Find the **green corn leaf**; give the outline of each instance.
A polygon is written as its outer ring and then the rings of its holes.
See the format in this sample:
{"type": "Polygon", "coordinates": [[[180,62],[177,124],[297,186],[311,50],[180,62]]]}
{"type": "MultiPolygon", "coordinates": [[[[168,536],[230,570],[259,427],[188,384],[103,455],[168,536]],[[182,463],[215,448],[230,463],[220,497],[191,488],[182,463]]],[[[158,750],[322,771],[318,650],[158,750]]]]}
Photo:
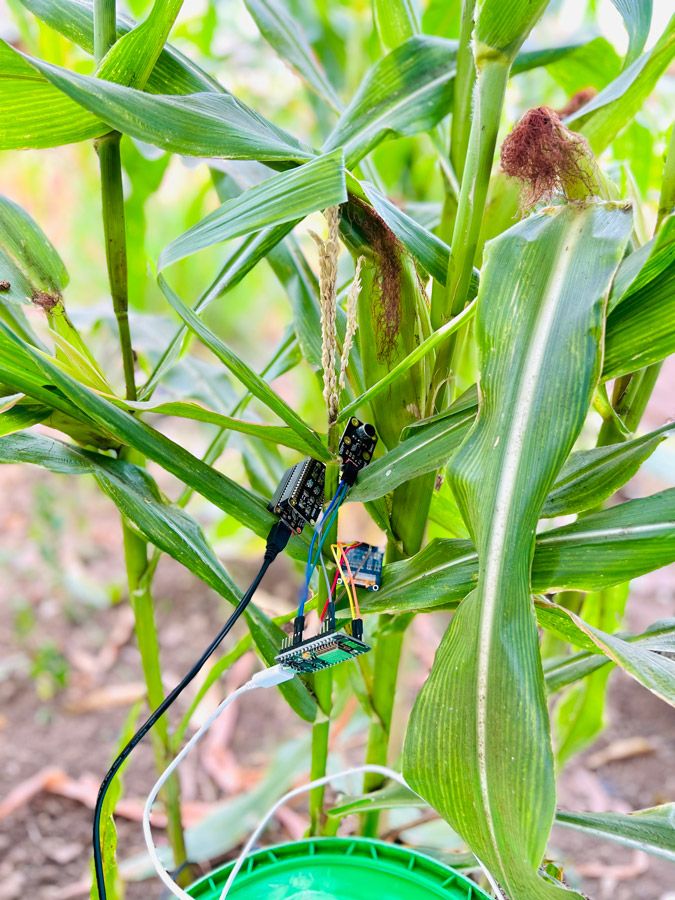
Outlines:
{"type": "MultiPolygon", "coordinates": [[[[608,682],[612,667],[608,666],[588,675],[581,681],[573,685],[555,705],[552,717],[557,764],[560,769],[574,756],[586,748],[601,734],[606,724],[605,712],[608,682]]],[[[580,614],[586,621],[605,630],[614,631],[622,622],[629,593],[629,584],[625,583],[599,592],[584,595],[580,614]]],[[[542,610],[538,608],[538,621],[542,624],[542,610]]]]}
{"type": "Polygon", "coordinates": [[[0,280],[9,281],[11,286],[0,293],[0,303],[10,298],[20,302],[30,302],[37,291],[59,295],[68,283],[68,273],[58,253],[38,224],[17,204],[6,197],[0,195],[0,280]]]}
{"type": "Polygon", "coordinates": [[[675,351],[675,261],[664,272],[640,289],[633,291],[615,307],[608,317],[605,342],[605,355],[603,378],[607,380],[636,370],[666,358],[675,351]]]}
{"type": "Polygon", "coordinates": [[[642,292],[649,285],[663,277],[675,263],[675,215],[670,215],[664,220],[658,233],[655,237],[625,258],[616,274],[608,302],[608,313],[612,313],[619,304],[642,292]]]}
{"type": "Polygon", "coordinates": [[[231,603],[236,604],[241,597],[230,577],[214,555],[197,523],[182,510],[170,505],[164,500],[151,476],[143,469],[126,462],[83,450],[45,436],[25,432],[0,439],[0,463],[29,463],[42,466],[55,473],[73,475],[91,474],[124,515],[146,539],[177,560],[231,603]]]}
{"type": "MultiPolygon", "coordinates": [[[[93,7],[90,0],[19,0],[22,6],[60,34],[92,55],[94,48],[93,23],[93,7]]],[[[224,88],[191,60],[168,44],[160,54],[144,88],[152,93],[183,94],[205,91],[224,92],[224,88]]],[[[137,25],[130,17],[117,14],[117,34],[120,39],[137,25]]]]}
{"type": "Polygon", "coordinates": [[[420,25],[418,13],[413,0],[373,0],[373,7],[376,29],[383,47],[388,50],[392,50],[420,32],[420,25]]]}
{"type": "Polygon", "coordinates": [[[51,84],[17,52],[6,43],[0,40],[0,149],[19,149],[51,147],[98,137],[107,130],[101,121],[51,84]]]}
{"type": "MultiPolygon", "coordinates": [[[[130,463],[86,451],[50,438],[29,433],[22,433],[0,439],[0,463],[26,462],[42,466],[53,472],[72,475],[92,474],[105,493],[112,499],[122,514],[147,540],[175,559],[212,588],[231,604],[236,605],[241,598],[241,593],[213,552],[197,523],[183,510],[171,505],[162,497],[156,484],[146,470],[130,463]]],[[[263,660],[271,665],[284,636],[281,630],[254,606],[249,606],[247,616],[253,639],[263,660]]],[[[294,710],[310,722],[314,717],[316,706],[305,686],[297,678],[283,693],[294,710]]]]}
{"type": "Polygon", "coordinates": [[[320,459],[328,460],[332,457],[321,438],[302,420],[300,416],[273,391],[266,382],[225,345],[223,341],[207,328],[198,316],[183,303],[160,275],[160,286],[174,309],[185,323],[252,394],[262,402],[302,438],[305,445],[312,448],[312,452],[320,459]]]}
{"type": "Polygon", "coordinates": [[[667,69],[675,56],[675,16],[673,16],[659,39],[652,49],[638,58],[601,92],[578,111],[567,117],[565,121],[573,130],[580,131],[588,140],[595,154],[599,155],[611,142],[621,129],[629,123],[640,109],[661,76],[667,69]]]}
{"type": "Polygon", "coordinates": [[[336,111],[341,110],[342,104],[303,31],[301,22],[296,18],[292,17],[279,0],[245,0],[245,4],[264,38],[274,48],[281,58],[294,68],[310,87],[336,111]]]}
{"type": "MultiPolygon", "coordinates": [[[[95,122],[95,116],[110,126],[91,130],[77,139],[94,136],[112,128],[171,152],[187,155],[261,160],[303,162],[314,154],[288,134],[268,121],[230,94],[205,92],[186,95],[152,94],[84,75],[22,55],[23,61],[27,63],[67,96],[94,115],[88,121],[95,122]]],[[[0,148],[9,147],[0,136],[0,148]]],[[[50,110],[44,109],[45,118],[50,110]]]]}
{"type": "Polygon", "coordinates": [[[310,455],[316,452],[316,445],[307,443],[291,428],[252,422],[224,414],[193,401],[167,400],[169,401],[115,401],[128,409],[182,418],[212,424],[227,430],[252,436],[273,444],[288,447],[306,455],[310,455]]]}
{"type": "Polygon", "coordinates": [[[319,295],[319,286],[316,276],[309,265],[299,245],[291,234],[276,246],[266,255],[266,260],[285,289],[292,307],[294,328],[303,358],[318,371],[322,368],[321,325],[318,299],[319,295]]]}
{"type": "MultiPolygon", "coordinates": [[[[5,325],[0,325],[0,383],[11,386],[13,390],[26,395],[26,402],[47,409],[48,420],[43,420],[52,427],[70,435],[83,444],[88,444],[106,449],[117,448],[120,442],[112,436],[105,426],[96,427],[80,407],[71,401],[46,380],[38,362],[40,357],[37,353],[33,357],[26,352],[31,343],[16,330],[11,330],[12,338],[8,338],[9,331],[5,325]]],[[[52,364],[57,365],[56,360],[52,360],[52,364]]]]}
{"type": "Polygon", "coordinates": [[[23,394],[18,394],[0,399],[0,436],[10,435],[43,421],[50,415],[50,410],[45,407],[26,401],[23,394]]]}
{"type": "Polygon", "coordinates": [[[538,536],[536,561],[533,571],[533,587],[537,590],[600,590],[631,579],[670,562],[675,548],[675,488],[648,497],[635,500],[586,516],[570,525],[554,529],[538,536]],[[595,553],[602,557],[602,566],[596,567],[595,553]],[[578,547],[578,553],[571,550],[572,546],[578,547]]]}
{"type": "Polygon", "coordinates": [[[550,517],[580,512],[597,506],[627,482],[667,436],[675,431],[675,424],[671,423],[635,439],[614,445],[600,447],[571,454],[561,471],[544,505],[541,516],[550,517]]]}
{"type": "MultiPolygon", "coordinates": [[[[24,384],[20,370],[35,365],[42,371],[44,381],[53,386],[66,398],[66,410],[72,404],[89,423],[102,429],[120,443],[129,445],[154,461],[216,505],[259,535],[266,535],[274,521],[263,500],[204,463],[179,445],[77,382],[27,345],[0,323],[0,379],[9,384],[19,384],[17,390],[24,390],[24,384]]],[[[48,402],[54,391],[46,390],[42,393],[33,390],[30,395],[39,394],[36,398],[48,402]]],[[[288,551],[296,554],[301,551],[295,540],[288,551]]],[[[56,409],[62,404],[57,395],[53,402],[56,409]]]]}
{"type": "MultiPolygon", "coordinates": [[[[298,243],[292,235],[288,234],[283,241],[265,244],[270,248],[264,257],[287,293],[293,312],[294,329],[304,358],[317,369],[322,369],[321,328],[318,298],[319,294],[318,279],[307,262],[298,243]]],[[[240,166],[236,172],[225,176],[221,173],[213,176],[219,198],[223,202],[237,196],[257,182],[249,178],[239,177],[240,166]]],[[[291,230],[297,222],[292,222],[261,233],[275,236],[291,230]]],[[[345,318],[342,308],[338,306],[338,334],[344,334],[345,318]]]]}
{"type": "Polygon", "coordinates": [[[53,337],[55,347],[54,356],[55,364],[84,384],[100,392],[108,393],[112,390],[100,366],[68,316],[63,303],[60,299],[52,306],[47,306],[46,313],[50,330],[53,337]]]}
{"type": "Polygon", "coordinates": [[[428,806],[427,802],[411,790],[396,782],[391,782],[383,788],[365,795],[343,798],[339,804],[328,810],[328,817],[340,819],[350,815],[364,813],[374,810],[384,810],[406,808],[423,808],[428,806]]]}
{"type": "MultiPolygon", "coordinates": [[[[619,584],[675,561],[675,488],[658,494],[624,503],[537,536],[532,571],[532,589],[540,593],[566,590],[599,590],[619,584]]],[[[370,594],[361,602],[364,612],[398,612],[439,608],[456,604],[475,587],[478,570],[478,554],[469,540],[435,539],[419,553],[407,560],[385,565],[381,589],[375,594],[370,594]]]]}
{"type": "Polygon", "coordinates": [[[635,680],[671,705],[675,705],[675,661],[637,642],[630,643],[613,634],[609,634],[584,621],[580,616],[565,608],[551,604],[552,610],[560,619],[566,618],[583,633],[607,656],[635,680]]]}
{"type": "Polygon", "coordinates": [[[424,428],[420,427],[415,428],[412,436],[400,443],[364,469],[348,497],[349,501],[364,502],[381,497],[414,478],[433,471],[444,465],[459,446],[473,423],[476,413],[476,404],[470,401],[467,405],[457,404],[436,421],[424,428]]]}
{"type": "MultiPolygon", "coordinates": [[[[100,120],[63,93],[7,46],[0,43],[0,146],[5,148],[50,147],[96,137],[108,130],[100,120]]],[[[150,93],[184,94],[202,91],[226,93],[220,85],[186,57],[171,47],[166,47],[159,55],[145,86],[150,93]]],[[[87,51],[93,53],[93,28],[92,5],[81,0],[21,0],[22,4],[47,24],[87,51]]],[[[117,16],[117,32],[119,37],[127,36],[136,23],[124,16],[117,16]]],[[[152,23],[154,32],[165,5],[158,2],[152,23]]],[[[110,54],[122,52],[114,48],[110,54]]],[[[112,73],[107,78],[115,80],[112,73]]]]}
{"type": "MultiPolygon", "coordinates": [[[[290,231],[296,223],[292,222],[271,229],[267,229],[243,239],[230,254],[225,263],[211,284],[201,295],[193,307],[195,313],[203,312],[211,303],[225,295],[239,283],[290,231]]],[[[181,325],[167,344],[146,383],[138,393],[141,398],[146,399],[151,395],[180,354],[182,344],[188,329],[186,325],[181,325]]]]}
{"type": "MultiPolygon", "coordinates": [[[[544,667],[547,692],[553,693],[581,680],[602,668],[613,668],[614,662],[602,654],[598,647],[594,646],[591,651],[583,651],[561,660],[549,660],[544,667]]],[[[656,623],[643,633],[635,635],[619,635],[623,640],[640,643],[654,651],[671,653],[675,652],[675,620],[671,619],[656,623]]]]}
{"type": "MultiPolygon", "coordinates": [[[[477,411],[476,393],[471,391],[444,413],[429,420],[423,420],[406,430],[401,443],[378,459],[362,472],[349,497],[350,501],[363,502],[381,497],[410,479],[438,469],[446,465],[472,425],[477,411]]],[[[652,432],[620,444],[572,453],[559,474],[542,510],[542,517],[570,514],[594,507],[609,497],[632,477],[665,437],[672,433],[674,426],[667,424],[652,432]]],[[[353,412],[361,397],[342,410],[341,418],[353,412]]]]}
{"type": "MultiPolygon", "coordinates": [[[[417,35],[406,41],[376,63],[368,72],[325,143],[325,151],[343,146],[348,166],[352,167],[387,137],[410,135],[430,130],[451,111],[456,65],[457,42],[427,35],[417,35]]],[[[514,74],[551,63],[576,49],[577,45],[557,47],[525,52],[516,59],[512,70],[514,74]]]]}
{"type": "Polygon", "coordinates": [[[597,813],[558,811],[556,818],[556,823],[577,830],[591,836],[603,838],[662,857],[675,863],[675,803],[670,803],[659,806],[630,813],[597,813]]]}
{"type": "Polygon", "coordinates": [[[102,79],[141,89],[145,86],[183,4],[183,0],[156,0],[145,20],[117,40],[100,63],[97,74],[102,79]]]}
{"type": "Polygon", "coordinates": [[[555,787],[549,726],[534,611],[530,594],[530,570],[536,523],[548,492],[584,422],[599,372],[605,300],[630,234],[632,215],[618,204],[595,204],[580,208],[563,207],[526,219],[489,244],[481,276],[476,327],[481,356],[481,414],[451,463],[453,487],[468,526],[475,534],[479,557],[483,559],[476,588],[460,606],[441,645],[431,673],[414,707],[404,748],[404,768],[410,785],[438,809],[510,894],[534,899],[568,896],[564,889],[544,882],[537,875],[554,815],[555,787]],[[557,379],[544,376],[551,365],[556,366],[557,379]],[[431,726],[437,738],[431,748],[427,739],[431,726]]]}
{"type": "Polygon", "coordinates": [[[225,203],[166,247],[160,256],[159,265],[160,271],[181,259],[209,246],[271,226],[276,226],[300,219],[314,211],[343,203],[347,200],[343,156],[339,149],[289,171],[273,176],[225,203]]]}
{"type": "Polygon", "coordinates": [[[19,335],[36,346],[44,346],[34,333],[28,322],[21,306],[30,303],[34,300],[51,302],[58,299],[68,282],[68,273],[58,253],[37,223],[20,206],[4,196],[0,196],[0,281],[4,282],[0,291],[0,318],[8,322],[19,335]]]}
{"type": "Polygon", "coordinates": [[[430,130],[447,114],[451,104],[457,52],[456,42],[425,36],[418,36],[410,39],[375,64],[365,77],[355,95],[343,113],[325,144],[325,151],[343,146],[348,166],[352,167],[387,136],[402,136],[430,130]]]}
{"type": "Polygon", "coordinates": [[[675,215],[664,220],[657,236],[626,258],[619,269],[609,298],[604,376],[607,379],[634,371],[645,365],[660,361],[675,351],[675,306],[673,286],[675,282],[675,215]]]}
{"type": "MultiPolygon", "coordinates": [[[[603,838],[659,856],[675,862],[675,804],[666,804],[629,813],[581,813],[558,810],[555,817],[556,824],[565,826],[599,838],[603,838]]],[[[329,817],[340,819],[353,814],[376,810],[414,808],[425,808],[429,805],[414,792],[400,785],[393,783],[378,791],[358,797],[344,798],[342,802],[328,811],[329,817]]]]}
{"type": "Polygon", "coordinates": [[[649,34],[652,16],[652,0],[611,0],[614,6],[622,16],[629,39],[629,43],[623,67],[629,67],[642,52],[649,34]]]}

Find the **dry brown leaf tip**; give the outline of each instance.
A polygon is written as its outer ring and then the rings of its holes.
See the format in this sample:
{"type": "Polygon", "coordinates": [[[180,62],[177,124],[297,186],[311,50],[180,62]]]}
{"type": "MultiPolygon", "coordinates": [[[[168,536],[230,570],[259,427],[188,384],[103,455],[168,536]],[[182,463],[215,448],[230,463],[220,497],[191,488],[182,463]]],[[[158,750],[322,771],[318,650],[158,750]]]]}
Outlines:
{"type": "Polygon", "coordinates": [[[557,190],[568,196],[570,186],[585,186],[587,195],[594,194],[588,163],[592,158],[587,142],[583,137],[570,131],[563,123],[558,113],[549,107],[542,106],[529,110],[521,119],[504,141],[501,150],[501,164],[505,173],[522,181],[524,186],[521,206],[528,208],[541,201],[548,201],[557,190]]]}

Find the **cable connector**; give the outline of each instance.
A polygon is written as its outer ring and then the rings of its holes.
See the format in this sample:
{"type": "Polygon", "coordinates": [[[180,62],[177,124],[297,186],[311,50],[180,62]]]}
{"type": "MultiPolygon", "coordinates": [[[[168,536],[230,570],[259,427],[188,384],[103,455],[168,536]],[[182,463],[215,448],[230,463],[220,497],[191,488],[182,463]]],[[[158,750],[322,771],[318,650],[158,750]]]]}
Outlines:
{"type": "Polygon", "coordinates": [[[280,519],[272,527],[267,537],[266,548],[264,556],[265,561],[272,562],[286,547],[294,531],[284,520],[280,519]]]}
{"type": "Polygon", "coordinates": [[[250,682],[251,688],[266,687],[272,687],[293,679],[297,673],[292,670],[286,669],[280,665],[276,665],[269,668],[263,669],[257,672],[251,677],[250,682]]]}
{"type": "Polygon", "coordinates": [[[293,632],[293,640],[292,638],[293,647],[299,645],[303,639],[305,623],[305,615],[297,615],[294,621],[293,632]]]}
{"type": "Polygon", "coordinates": [[[351,621],[351,633],[353,637],[360,641],[363,639],[363,620],[360,618],[353,618],[351,621]]]}

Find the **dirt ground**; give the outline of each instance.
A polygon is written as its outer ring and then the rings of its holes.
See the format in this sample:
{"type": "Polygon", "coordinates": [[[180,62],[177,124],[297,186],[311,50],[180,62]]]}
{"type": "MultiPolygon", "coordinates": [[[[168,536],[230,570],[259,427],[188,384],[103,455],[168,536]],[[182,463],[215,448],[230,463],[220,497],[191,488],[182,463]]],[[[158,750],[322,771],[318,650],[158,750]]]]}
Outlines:
{"type": "MultiPolygon", "coordinates": [[[[0,572],[0,900],[61,900],[88,896],[91,806],[129,708],[143,694],[139,658],[134,644],[130,612],[122,596],[120,539],[115,511],[86,479],[66,479],[32,468],[5,466],[0,467],[0,572]],[[26,791],[14,811],[2,818],[2,803],[21,784],[26,791]]],[[[597,744],[570,765],[562,777],[559,803],[568,809],[628,810],[661,803],[675,798],[675,712],[621,674],[612,675],[607,730],[597,744]],[[619,760],[608,759],[618,748],[619,760]]],[[[675,865],[558,827],[551,846],[573,882],[595,900],[675,900],[675,865]]],[[[157,609],[167,686],[179,678],[225,616],[225,603],[170,560],[162,561],[157,580],[157,609]]],[[[229,789],[235,792],[254,782],[270,752],[288,737],[308,732],[307,727],[290,719],[272,693],[230,722],[209,759],[232,777],[229,789]]],[[[118,818],[121,859],[126,859],[144,849],[138,815],[154,775],[150,743],[137,749],[126,775],[124,813],[118,818]]],[[[636,629],[675,613],[673,573],[661,572],[635,582],[628,618],[636,629]]],[[[194,820],[228,791],[228,784],[216,784],[196,758],[183,771],[182,786],[186,807],[194,820]]],[[[443,620],[425,616],[426,623],[413,632],[408,649],[411,658],[425,661],[416,646],[441,633],[443,620]]],[[[281,563],[262,587],[290,597],[291,583],[281,563]]],[[[128,886],[128,900],[160,898],[158,882],[148,881],[128,886]]],[[[275,837],[286,839],[302,834],[303,814],[290,812],[275,837]]],[[[243,583],[248,573],[235,567],[233,572],[243,583]]]]}

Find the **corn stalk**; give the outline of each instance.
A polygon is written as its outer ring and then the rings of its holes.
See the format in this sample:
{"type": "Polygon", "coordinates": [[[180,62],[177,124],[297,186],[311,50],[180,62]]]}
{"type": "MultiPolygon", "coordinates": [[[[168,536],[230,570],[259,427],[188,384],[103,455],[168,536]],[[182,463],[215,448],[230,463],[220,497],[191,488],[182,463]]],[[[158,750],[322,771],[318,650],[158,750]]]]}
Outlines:
{"type": "MultiPolygon", "coordinates": [[[[120,147],[121,133],[111,132],[96,142],[101,179],[102,212],[107,268],[114,313],[117,322],[127,400],[135,401],[137,396],[128,309],[128,278],[125,218],[120,147]]],[[[148,704],[154,710],[164,699],[159,646],[150,581],[147,577],[148,561],[148,546],[123,515],[121,519],[129,599],[134,613],[135,629],[146,684],[148,704]]],[[[167,783],[164,794],[168,823],[168,833],[176,868],[182,866],[187,858],[181,813],[180,790],[177,778],[173,777],[167,783]]],[[[94,8],[95,55],[99,62],[116,41],[116,0],[98,0],[94,8]]],[[[159,772],[164,770],[173,757],[168,722],[162,717],[152,733],[156,766],[159,772]]],[[[120,456],[142,466],[143,456],[123,448],[120,456]]],[[[180,879],[184,882],[189,873],[183,873],[180,879]]]]}

